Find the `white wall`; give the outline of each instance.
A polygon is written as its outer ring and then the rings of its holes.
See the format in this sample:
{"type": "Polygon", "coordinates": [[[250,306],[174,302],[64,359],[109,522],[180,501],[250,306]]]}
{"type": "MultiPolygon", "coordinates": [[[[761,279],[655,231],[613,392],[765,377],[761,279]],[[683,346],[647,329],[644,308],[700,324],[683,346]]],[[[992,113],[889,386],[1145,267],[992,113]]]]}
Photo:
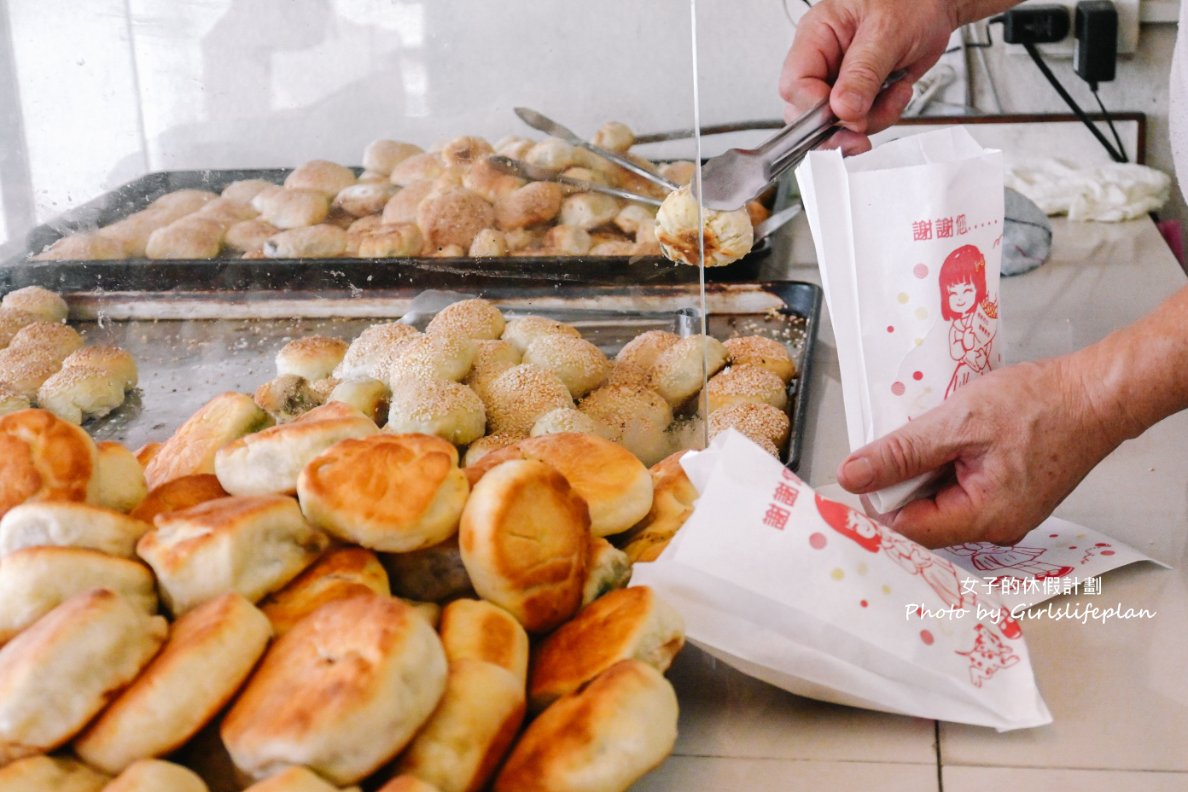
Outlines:
{"type": "MultiPolygon", "coordinates": [[[[168,169],[288,166],[316,157],[357,164],[364,144],[383,135],[428,145],[465,133],[497,137],[529,131],[510,113],[514,104],[534,107],[588,135],[605,119],[621,119],[641,132],[693,125],[690,0],[602,0],[596,3],[514,0],[7,0],[33,193],[28,199],[41,223],[144,172],[168,169]]],[[[700,103],[703,124],[781,115],[776,86],[780,66],[793,33],[792,18],[805,10],[800,0],[701,0],[698,4],[700,103]]],[[[1102,87],[1102,95],[1113,110],[1143,110],[1152,116],[1150,163],[1171,169],[1166,139],[1166,74],[1175,27],[1144,27],[1141,54],[1120,66],[1120,81],[1102,87]]],[[[1006,111],[1060,112],[1064,108],[1028,60],[988,50],[989,63],[1006,111]]],[[[975,80],[977,104],[989,107],[984,80],[975,80]]],[[[1055,67],[1073,86],[1066,61],[1055,67]]],[[[723,143],[707,142],[709,154],[723,143]]]]}

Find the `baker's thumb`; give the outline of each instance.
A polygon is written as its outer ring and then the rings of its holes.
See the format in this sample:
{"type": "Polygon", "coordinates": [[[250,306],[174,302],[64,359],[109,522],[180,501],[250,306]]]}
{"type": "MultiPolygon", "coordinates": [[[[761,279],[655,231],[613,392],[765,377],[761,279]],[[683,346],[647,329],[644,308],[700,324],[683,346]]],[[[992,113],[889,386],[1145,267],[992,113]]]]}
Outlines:
{"type": "Polygon", "coordinates": [[[868,493],[894,485],[943,466],[955,458],[955,447],[943,440],[948,434],[940,424],[940,420],[926,415],[853,452],[838,468],[837,479],[845,489],[855,493],[868,493]]]}
{"type": "MultiPolygon", "coordinates": [[[[841,121],[855,123],[865,120],[884,82],[895,67],[899,56],[874,34],[870,32],[870,26],[859,29],[844,57],[838,78],[831,92],[831,107],[841,121]]],[[[863,127],[859,123],[858,130],[862,131],[863,127]]]]}

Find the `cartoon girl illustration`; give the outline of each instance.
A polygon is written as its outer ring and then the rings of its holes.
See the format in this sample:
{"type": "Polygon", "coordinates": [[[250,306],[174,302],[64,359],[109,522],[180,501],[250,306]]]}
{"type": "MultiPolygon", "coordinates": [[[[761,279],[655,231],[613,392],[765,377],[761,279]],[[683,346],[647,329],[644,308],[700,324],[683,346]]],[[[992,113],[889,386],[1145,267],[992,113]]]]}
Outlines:
{"type": "Polygon", "coordinates": [[[1045,549],[1025,547],[1019,545],[1006,547],[987,542],[977,542],[957,545],[946,548],[949,552],[969,557],[972,565],[977,571],[1013,570],[1025,573],[1037,580],[1062,577],[1072,573],[1074,569],[1070,566],[1062,566],[1038,560],[1046,551],[1045,549]]]}
{"type": "Polygon", "coordinates": [[[957,364],[945,393],[945,400],[972,379],[990,370],[992,346],[997,327],[997,303],[990,300],[987,290],[985,258],[976,246],[966,245],[951,252],[942,264],[939,275],[939,285],[942,317],[950,323],[949,338],[950,355],[957,364]]]}
{"type": "MultiPolygon", "coordinates": [[[[955,610],[968,609],[977,612],[979,600],[976,593],[963,587],[953,564],[937,556],[911,540],[883,527],[846,505],[825,499],[817,494],[815,501],[819,514],[832,529],[853,541],[870,553],[883,553],[911,575],[920,575],[942,602],[955,610]]],[[[1003,639],[1017,639],[1023,634],[1019,624],[1005,609],[994,609],[993,633],[980,623],[975,628],[975,641],[970,650],[955,652],[967,659],[970,683],[979,688],[998,671],[1015,665],[1020,659],[1003,639]]]]}
{"type": "MultiPolygon", "coordinates": [[[[962,584],[958,571],[953,564],[929,551],[920,545],[893,531],[880,526],[870,519],[844,504],[828,500],[817,494],[816,503],[819,514],[832,529],[855,542],[871,553],[883,553],[907,572],[921,577],[945,605],[954,609],[977,609],[978,599],[975,592],[967,590],[962,584]]],[[[1004,638],[1016,639],[1023,633],[1016,621],[1003,611],[995,625],[1004,638]]]]}

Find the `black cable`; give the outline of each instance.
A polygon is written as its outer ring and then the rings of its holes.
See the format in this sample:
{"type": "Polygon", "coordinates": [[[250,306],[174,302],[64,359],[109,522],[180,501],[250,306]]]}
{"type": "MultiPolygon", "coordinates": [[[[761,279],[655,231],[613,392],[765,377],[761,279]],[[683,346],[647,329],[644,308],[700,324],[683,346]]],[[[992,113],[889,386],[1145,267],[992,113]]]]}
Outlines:
{"type": "Polygon", "coordinates": [[[993,48],[993,41],[989,23],[986,27],[986,34],[987,38],[986,42],[979,42],[975,41],[962,44],[958,46],[952,47],[944,51],[942,55],[952,54],[963,49],[988,48],[993,48]]]}
{"type": "Polygon", "coordinates": [[[1113,122],[1112,116],[1103,103],[1098,92],[1096,83],[1090,83],[1090,88],[1100,110],[1103,115],[1117,145],[1118,152],[1121,154],[1121,162],[1129,162],[1121,138],[1113,122]]]}
{"type": "Polygon", "coordinates": [[[1105,148],[1115,162],[1125,162],[1124,155],[1115,150],[1110,142],[1069,94],[1049,68],[1034,45],[1030,43],[1023,43],[1023,47],[1048,81],[1074,113],[1105,148]]]}

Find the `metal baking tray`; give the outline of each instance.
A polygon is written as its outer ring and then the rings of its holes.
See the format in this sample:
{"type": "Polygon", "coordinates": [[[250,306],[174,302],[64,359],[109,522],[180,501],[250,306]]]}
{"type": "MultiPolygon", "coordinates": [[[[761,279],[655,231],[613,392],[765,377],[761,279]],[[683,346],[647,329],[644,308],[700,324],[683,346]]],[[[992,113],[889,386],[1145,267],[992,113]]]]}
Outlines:
{"type": "MultiPolygon", "coordinates": [[[[219,290],[236,291],[283,290],[294,283],[313,291],[346,289],[427,288],[441,275],[465,279],[479,285],[493,285],[509,279],[566,282],[592,285],[665,284],[696,284],[699,279],[699,268],[675,264],[661,257],[606,256],[470,258],[404,258],[264,259],[218,258],[211,260],[178,259],[164,260],[134,259],[111,261],[34,261],[30,257],[59,239],[77,231],[106,226],[141,209],[163,194],[188,187],[219,192],[234,180],[261,179],[282,184],[290,169],[220,170],[167,171],[147,174],[28,232],[25,250],[0,267],[0,287],[11,289],[35,284],[64,293],[110,290],[152,292],[219,290]]],[[[771,253],[771,239],[762,240],[748,256],[730,265],[708,269],[705,276],[712,281],[735,282],[756,280],[760,261],[771,253]]]]}
{"type": "MultiPolygon", "coordinates": [[[[143,317],[116,321],[106,314],[74,323],[90,343],[114,344],[129,350],[140,367],[140,386],[118,410],[85,426],[97,440],[116,440],[134,449],[147,442],[163,440],[185,419],[216,394],[230,390],[248,393],[275,376],[275,353],[290,339],[316,334],[352,339],[373,322],[416,314],[426,295],[418,290],[406,290],[370,304],[385,306],[364,318],[272,315],[273,301],[256,302],[257,316],[212,319],[143,317]]],[[[625,290],[612,287],[572,289],[506,287],[468,290],[466,296],[481,296],[496,302],[508,317],[530,314],[544,315],[575,324],[587,338],[611,355],[634,336],[649,329],[664,329],[683,334],[701,333],[701,312],[697,290],[677,287],[625,290]]],[[[800,462],[813,354],[822,297],[818,285],[803,282],[784,281],[749,284],[708,284],[706,294],[709,333],[719,338],[756,334],[779,339],[793,352],[800,372],[789,388],[792,433],[783,460],[794,471],[800,462]]],[[[72,317],[80,316],[79,306],[72,302],[72,317]]]]}

